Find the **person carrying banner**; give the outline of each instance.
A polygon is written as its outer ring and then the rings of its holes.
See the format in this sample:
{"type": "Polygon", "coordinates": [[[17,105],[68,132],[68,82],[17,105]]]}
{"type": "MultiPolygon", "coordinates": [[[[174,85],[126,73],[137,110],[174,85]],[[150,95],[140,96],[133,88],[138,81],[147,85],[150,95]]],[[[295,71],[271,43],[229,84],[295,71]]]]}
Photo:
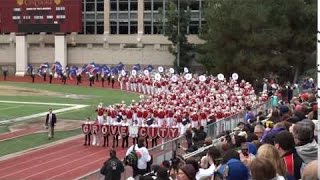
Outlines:
{"type": "MultiPolygon", "coordinates": [[[[129,132],[128,133],[124,135],[125,134],[121,134],[122,138],[122,148],[128,148],[128,144],[129,132]]],[[[130,127],[128,126],[130,126],[129,123],[128,123],[126,118],[125,117],[122,121],[121,125],[124,126],[130,127]]]]}
{"type": "MultiPolygon", "coordinates": [[[[91,130],[89,130],[85,135],[85,141],[84,146],[88,146],[86,145],[90,146],[91,142],[90,144],[91,140],[91,130]]],[[[90,117],[88,117],[86,121],[86,124],[90,124],[90,117]]]]}

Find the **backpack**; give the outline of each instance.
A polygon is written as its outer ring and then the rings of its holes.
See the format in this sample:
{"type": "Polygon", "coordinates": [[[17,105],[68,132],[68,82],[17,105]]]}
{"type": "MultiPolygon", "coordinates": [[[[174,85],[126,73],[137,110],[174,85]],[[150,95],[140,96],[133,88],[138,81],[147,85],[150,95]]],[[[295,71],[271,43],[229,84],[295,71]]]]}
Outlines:
{"type": "Polygon", "coordinates": [[[138,158],[137,154],[135,150],[135,145],[134,145],[133,149],[128,156],[125,157],[125,164],[133,167],[137,166],[138,158]]]}

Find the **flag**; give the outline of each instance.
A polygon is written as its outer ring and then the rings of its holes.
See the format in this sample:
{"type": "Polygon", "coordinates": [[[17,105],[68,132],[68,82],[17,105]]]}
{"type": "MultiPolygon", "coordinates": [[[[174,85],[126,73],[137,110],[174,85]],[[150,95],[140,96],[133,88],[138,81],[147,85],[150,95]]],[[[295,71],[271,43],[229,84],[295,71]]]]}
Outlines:
{"type": "Polygon", "coordinates": [[[27,72],[31,74],[33,70],[33,66],[29,63],[27,67],[27,72]]]}
{"type": "Polygon", "coordinates": [[[154,69],[152,65],[149,65],[145,68],[150,72],[154,69]]]}
{"type": "Polygon", "coordinates": [[[118,73],[119,72],[125,68],[124,64],[121,62],[119,62],[116,66],[116,68],[118,69],[118,73]]]}
{"type": "Polygon", "coordinates": [[[132,69],[137,70],[135,71],[140,71],[141,69],[141,68],[140,64],[136,64],[134,65],[133,65],[132,69]]]}
{"type": "Polygon", "coordinates": [[[78,67],[74,66],[73,65],[70,69],[69,74],[69,79],[72,80],[73,80],[73,78],[77,76],[78,67]]]}
{"type": "Polygon", "coordinates": [[[52,71],[54,71],[58,74],[57,75],[61,77],[63,74],[63,68],[60,62],[56,61],[53,65],[52,67],[52,71]]]}

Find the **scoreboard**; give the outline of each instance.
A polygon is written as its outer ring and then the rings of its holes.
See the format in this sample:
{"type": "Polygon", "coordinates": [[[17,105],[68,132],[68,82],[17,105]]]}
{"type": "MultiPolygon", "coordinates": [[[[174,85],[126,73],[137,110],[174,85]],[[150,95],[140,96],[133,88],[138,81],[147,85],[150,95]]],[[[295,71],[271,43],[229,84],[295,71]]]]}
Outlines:
{"type": "Polygon", "coordinates": [[[55,33],[59,33],[82,32],[82,5],[81,0],[0,0],[0,32],[3,33],[19,32],[26,33],[37,33],[42,32],[55,33]]]}

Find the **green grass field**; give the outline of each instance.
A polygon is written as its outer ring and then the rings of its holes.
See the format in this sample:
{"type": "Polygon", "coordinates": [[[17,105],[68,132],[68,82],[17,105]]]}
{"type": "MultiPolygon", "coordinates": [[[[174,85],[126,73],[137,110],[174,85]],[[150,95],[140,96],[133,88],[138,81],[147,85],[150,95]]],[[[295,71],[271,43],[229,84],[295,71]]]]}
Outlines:
{"type": "Polygon", "coordinates": [[[66,106],[55,106],[43,105],[27,104],[23,104],[7,103],[3,103],[3,101],[0,105],[0,121],[5,120],[11,119],[19,117],[31,115],[37,113],[46,112],[51,107],[54,109],[58,109],[68,107],[66,106]]]}
{"type": "MultiPolygon", "coordinates": [[[[0,100],[11,101],[39,102],[52,103],[56,103],[79,104],[88,105],[90,106],[82,109],[65,112],[58,114],[58,118],[84,120],[87,116],[92,118],[96,116],[95,109],[99,103],[99,102],[103,102],[105,106],[110,105],[124,101],[129,104],[133,99],[138,100],[140,96],[137,94],[118,90],[97,88],[84,87],[68,85],[44,84],[23,83],[7,82],[1,82],[0,85],[7,86],[12,86],[37,90],[45,90],[51,92],[59,93],[59,96],[46,96],[42,95],[32,96],[0,96],[0,100]]],[[[1,108],[8,108],[5,104],[1,104],[0,109],[0,119],[3,119],[7,117],[15,117],[38,113],[40,112],[44,112],[48,110],[48,106],[40,105],[27,107],[24,105],[22,106],[27,108],[25,108],[24,112],[19,108],[20,114],[18,114],[16,108],[9,108],[2,111],[1,108]]],[[[14,104],[11,106],[17,106],[22,104],[14,104]]],[[[54,109],[57,107],[51,107],[54,109]]]]}
{"type": "Polygon", "coordinates": [[[33,134],[8,140],[7,140],[0,142],[1,149],[0,153],[0,157],[9,154],[29,149],[38,146],[46,144],[50,142],[52,142],[66,138],[77,135],[81,133],[81,131],[82,130],[78,129],[76,130],[61,132],[56,132],[55,134],[55,138],[51,140],[48,140],[47,133],[33,134]]]}

